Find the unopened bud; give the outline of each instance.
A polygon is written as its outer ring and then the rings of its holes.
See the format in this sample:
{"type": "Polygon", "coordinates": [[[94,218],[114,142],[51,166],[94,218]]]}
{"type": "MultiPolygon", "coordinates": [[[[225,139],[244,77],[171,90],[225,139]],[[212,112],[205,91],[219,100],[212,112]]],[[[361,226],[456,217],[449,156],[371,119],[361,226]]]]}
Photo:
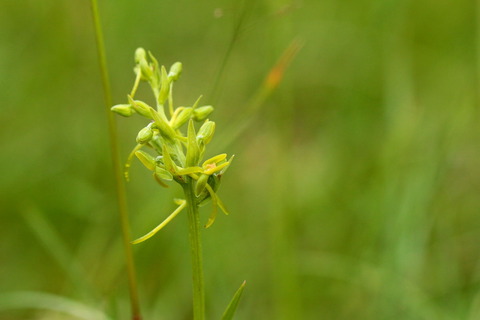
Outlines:
{"type": "Polygon", "coordinates": [[[144,102],[139,100],[135,100],[135,102],[129,95],[128,98],[130,104],[136,112],[145,117],[152,119],[151,112],[149,111],[154,109],[144,102]]]}
{"type": "Polygon", "coordinates": [[[155,173],[154,173],[157,178],[169,181],[172,181],[173,179],[173,177],[171,173],[164,169],[157,166],[155,169],[155,173]]]}
{"type": "Polygon", "coordinates": [[[174,129],[178,129],[179,128],[189,120],[193,112],[193,109],[190,107],[186,107],[188,108],[185,108],[181,111],[180,112],[174,120],[172,124],[172,126],[174,129]]]}
{"type": "Polygon", "coordinates": [[[111,111],[112,111],[122,116],[126,117],[130,117],[135,111],[130,104],[119,104],[112,107],[111,106],[111,111]]]}
{"type": "Polygon", "coordinates": [[[175,62],[171,67],[169,73],[168,72],[168,77],[170,81],[177,81],[182,71],[182,63],[178,62],[175,62]]]}
{"type": "Polygon", "coordinates": [[[136,139],[137,143],[142,144],[149,142],[153,135],[153,132],[150,126],[150,125],[140,130],[138,134],[136,139]]]}
{"type": "Polygon", "coordinates": [[[193,115],[193,119],[197,121],[202,121],[206,119],[214,110],[214,109],[212,106],[208,105],[209,106],[204,106],[194,109],[193,115]]]}
{"type": "Polygon", "coordinates": [[[138,48],[135,52],[135,64],[136,62],[137,66],[139,67],[135,68],[136,73],[140,71],[142,76],[143,80],[147,80],[147,81],[152,79],[154,75],[153,71],[146,58],[146,53],[144,49],[142,48],[138,48]]]}
{"type": "Polygon", "coordinates": [[[215,122],[207,120],[201,127],[198,132],[197,137],[197,141],[201,144],[207,144],[212,140],[215,130],[215,122]]]}
{"type": "Polygon", "coordinates": [[[197,197],[200,196],[203,191],[204,191],[209,178],[209,176],[205,174],[202,174],[196,182],[195,187],[195,194],[197,197]]]}
{"type": "Polygon", "coordinates": [[[138,64],[143,60],[146,60],[146,51],[142,48],[140,47],[136,49],[134,57],[135,57],[135,63],[138,64]]]}

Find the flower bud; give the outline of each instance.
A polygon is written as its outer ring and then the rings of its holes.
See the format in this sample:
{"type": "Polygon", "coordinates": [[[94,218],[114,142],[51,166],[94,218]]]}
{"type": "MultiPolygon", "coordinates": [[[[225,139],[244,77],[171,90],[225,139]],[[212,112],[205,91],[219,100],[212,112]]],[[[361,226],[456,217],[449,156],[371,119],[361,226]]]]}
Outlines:
{"type": "Polygon", "coordinates": [[[173,129],[177,129],[179,128],[189,120],[193,112],[193,109],[190,107],[186,107],[188,108],[185,108],[181,111],[180,112],[174,120],[172,124],[173,129]]]}
{"type": "Polygon", "coordinates": [[[202,174],[196,182],[195,187],[195,194],[197,197],[200,196],[203,191],[204,191],[209,178],[209,176],[205,174],[202,174]]]}
{"type": "Polygon", "coordinates": [[[135,111],[130,104],[119,104],[112,107],[111,106],[111,111],[112,111],[122,116],[126,117],[130,117],[135,111]]]}
{"type": "Polygon", "coordinates": [[[142,101],[138,100],[134,100],[129,96],[128,95],[128,100],[130,104],[135,111],[141,115],[150,119],[152,119],[152,117],[150,111],[150,110],[154,110],[149,105],[142,101]]]}
{"type": "Polygon", "coordinates": [[[215,122],[207,120],[200,128],[196,138],[199,144],[207,144],[212,140],[215,130],[215,122]]]}
{"type": "Polygon", "coordinates": [[[145,50],[142,48],[138,48],[135,52],[135,62],[137,66],[134,70],[136,71],[134,72],[141,72],[142,78],[143,80],[147,80],[147,81],[152,79],[154,75],[153,71],[147,60],[145,50]]]}
{"type": "Polygon", "coordinates": [[[137,143],[142,144],[149,142],[153,135],[153,132],[150,125],[146,127],[140,130],[138,134],[136,139],[137,143]]]}
{"type": "Polygon", "coordinates": [[[193,119],[197,121],[202,121],[206,119],[214,110],[214,108],[213,107],[209,105],[210,106],[203,106],[195,109],[193,113],[193,119]]]}
{"type": "Polygon", "coordinates": [[[171,67],[169,73],[168,72],[168,77],[170,81],[177,81],[182,71],[182,63],[178,62],[175,62],[171,67]]]}
{"type": "Polygon", "coordinates": [[[135,57],[135,63],[138,64],[143,60],[146,60],[146,51],[142,48],[140,47],[136,49],[134,57],[135,57]]]}
{"type": "Polygon", "coordinates": [[[169,181],[172,181],[173,179],[173,177],[171,173],[166,170],[162,168],[157,166],[154,173],[157,178],[169,181]]]}

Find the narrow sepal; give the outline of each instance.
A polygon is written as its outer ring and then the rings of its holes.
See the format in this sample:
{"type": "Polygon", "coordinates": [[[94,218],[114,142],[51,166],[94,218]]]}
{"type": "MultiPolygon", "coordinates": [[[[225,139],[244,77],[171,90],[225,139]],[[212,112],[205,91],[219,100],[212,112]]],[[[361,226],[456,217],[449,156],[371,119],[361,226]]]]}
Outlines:
{"type": "Polygon", "coordinates": [[[154,171],[153,176],[154,178],[159,185],[165,188],[166,188],[170,187],[164,182],[163,181],[163,180],[156,175],[154,171]]]}
{"type": "Polygon", "coordinates": [[[145,152],[141,150],[139,150],[135,152],[135,154],[137,157],[148,170],[154,171],[156,167],[156,162],[154,158],[150,154],[145,152]]]}
{"type": "Polygon", "coordinates": [[[223,175],[227,170],[231,164],[235,156],[236,155],[232,155],[228,161],[227,160],[227,165],[223,167],[223,169],[219,172],[216,174],[219,176],[223,175]]]}
{"type": "Polygon", "coordinates": [[[210,195],[212,199],[212,203],[213,203],[216,205],[223,211],[226,216],[227,214],[228,216],[229,212],[226,208],[221,200],[210,185],[207,182],[206,188],[210,194],[210,195]]]}

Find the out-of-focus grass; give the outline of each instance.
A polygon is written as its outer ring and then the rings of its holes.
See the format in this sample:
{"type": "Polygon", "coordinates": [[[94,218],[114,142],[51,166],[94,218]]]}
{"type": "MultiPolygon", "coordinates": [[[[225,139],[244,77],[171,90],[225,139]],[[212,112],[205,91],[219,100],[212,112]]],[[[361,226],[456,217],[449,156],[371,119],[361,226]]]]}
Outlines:
{"type": "MultiPolygon", "coordinates": [[[[345,3],[330,1],[246,1],[242,4],[228,1],[124,2],[100,2],[115,103],[122,103],[134,77],[125,77],[124,68],[133,65],[132,52],[140,45],[154,52],[164,65],[182,60],[185,72],[175,89],[178,104],[187,104],[203,93],[205,103],[216,101],[217,140],[242,115],[267,74],[293,38],[300,38],[305,44],[286,72],[282,83],[257,113],[245,133],[225,150],[237,155],[220,195],[233,214],[219,217],[214,226],[204,232],[207,309],[212,319],[220,317],[239,281],[248,280],[236,319],[476,319],[480,317],[479,263],[480,205],[480,142],[478,100],[479,59],[476,8],[472,3],[407,2],[403,1],[345,3]],[[243,13],[238,33],[234,32],[243,13]]],[[[88,2],[24,1],[3,0],[0,4],[0,79],[2,103],[0,109],[1,226],[0,239],[0,294],[39,291],[71,298],[123,320],[128,308],[124,263],[114,199],[105,121],[91,19],[88,2]],[[63,239],[58,247],[45,248],[54,239],[63,239]]],[[[144,319],[190,319],[190,288],[186,217],[180,217],[152,240],[135,247],[144,319]]],[[[169,199],[181,190],[159,188],[139,165],[133,167],[128,188],[133,235],[140,235],[164,218],[174,206],[169,199]]],[[[53,318],[44,311],[2,309],[0,319],[53,318]]],[[[127,139],[142,126],[118,120],[125,157],[134,142],[127,139]]]]}

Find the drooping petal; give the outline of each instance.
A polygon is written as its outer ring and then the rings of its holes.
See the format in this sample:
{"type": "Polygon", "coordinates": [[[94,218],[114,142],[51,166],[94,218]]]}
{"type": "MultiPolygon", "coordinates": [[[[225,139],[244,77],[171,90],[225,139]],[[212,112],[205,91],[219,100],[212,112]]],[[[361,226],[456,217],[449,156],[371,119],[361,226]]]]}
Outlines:
{"type": "Polygon", "coordinates": [[[176,201],[177,204],[179,204],[179,207],[175,210],[161,223],[151,231],[145,235],[131,242],[133,244],[137,244],[147,240],[153,236],[170,222],[179,213],[186,207],[186,200],[182,200],[180,201],[176,201]]]}

